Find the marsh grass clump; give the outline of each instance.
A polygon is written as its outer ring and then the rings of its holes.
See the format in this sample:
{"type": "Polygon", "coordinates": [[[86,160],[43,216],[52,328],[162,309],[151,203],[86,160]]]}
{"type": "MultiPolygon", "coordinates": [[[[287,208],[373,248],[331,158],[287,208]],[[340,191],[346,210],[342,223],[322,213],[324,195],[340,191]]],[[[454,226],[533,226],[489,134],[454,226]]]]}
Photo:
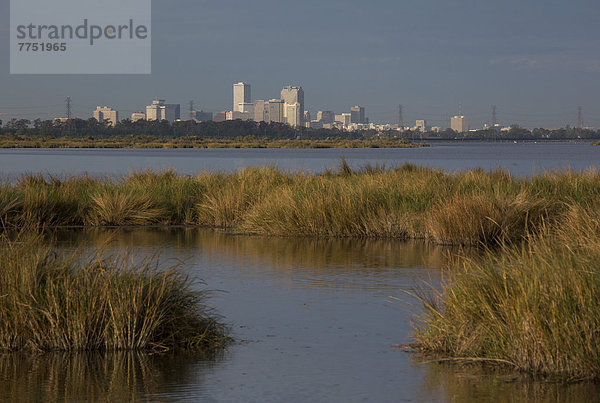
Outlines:
{"type": "Polygon", "coordinates": [[[295,174],[287,174],[271,166],[262,168],[248,168],[227,175],[217,174],[203,174],[196,179],[204,185],[204,196],[196,207],[199,225],[219,227],[233,227],[241,221],[249,208],[261,202],[265,198],[275,196],[281,186],[295,179],[295,174]]]}
{"type": "Polygon", "coordinates": [[[574,379],[600,379],[600,304],[600,215],[596,206],[592,208],[574,207],[565,213],[559,225],[543,226],[539,232],[528,237],[527,242],[515,245],[504,243],[500,251],[488,252],[483,257],[474,259],[458,258],[453,265],[454,270],[440,292],[421,296],[425,309],[416,328],[416,342],[422,350],[460,359],[500,362],[537,375],[574,379]]]}
{"type": "Polygon", "coordinates": [[[536,232],[544,223],[548,223],[560,214],[561,206],[557,203],[546,200],[538,196],[532,196],[525,193],[521,193],[515,196],[500,196],[493,194],[465,195],[458,195],[449,200],[441,201],[428,213],[426,220],[426,227],[428,232],[437,244],[453,244],[473,246],[484,245],[493,245],[504,242],[515,242],[520,241],[528,234],[536,232]]]}
{"type": "Polygon", "coordinates": [[[228,340],[224,326],[218,323],[204,306],[205,294],[192,290],[192,282],[176,268],[160,271],[151,260],[135,265],[126,258],[104,259],[99,256],[88,259],[80,255],[63,256],[44,244],[39,236],[21,234],[13,242],[4,237],[0,239],[0,352],[36,351],[105,351],[128,350],[159,352],[178,349],[207,350],[223,347],[228,340]]]}
{"type": "Polygon", "coordinates": [[[156,205],[149,194],[145,193],[126,192],[121,190],[109,190],[92,196],[91,199],[89,213],[86,221],[88,225],[97,226],[116,226],[139,225],[149,225],[157,223],[164,217],[165,211],[156,205]]]}

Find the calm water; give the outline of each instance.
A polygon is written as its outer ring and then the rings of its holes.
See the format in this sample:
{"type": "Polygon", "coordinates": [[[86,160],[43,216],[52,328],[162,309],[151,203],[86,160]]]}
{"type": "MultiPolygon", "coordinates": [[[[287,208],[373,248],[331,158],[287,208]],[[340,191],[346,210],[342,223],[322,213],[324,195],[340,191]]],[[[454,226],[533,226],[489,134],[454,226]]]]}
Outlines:
{"type": "Polygon", "coordinates": [[[220,149],[198,150],[181,149],[171,150],[101,150],[97,149],[81,150],[9,149],[0,150],[0,174],[14,177],[24,173],[42,171],[53,174],[78,174],[85,172],[95,175],[123,175],[135,170],[172,168],[183,174],[193,174],[203,170],[217,170],[228,171],[245,167],[273,164],[287,170],[303,169],[318,172],[336,165],[341,156],[345,156],[355,167],[369,163],[384,162],[390,166],[408,162],[450,170],[456,170],[480,167],[487,170],[499,167],[510,170],[513,174],[522,176],[546,170],[569,168],[579,170],[600,165],[600,147],[592,147],[587,142],[575,143],[440,143],[434,142],[430,148],[408,149],[330,149],[308,150],[251,149],[220,149]]]}
{"type": "Polygon", "coordinates": [[[237,342],[222,356],[209,358],[186,355],[168,356],[149,356],[123,353],[106,356],[53,354],[36,357],[0,355],[0,401],[115,401],[138,400],[167,401],[280,402],[363,401],[385,402],[420,401],[593,401],[600,392],[600,387],[588,384],[566,386],[533,382],[510,373],[427,363],[418,357],[393,349],[391,345],[410,341],[412,299],[401,292],[424,280],[434,285],[439,284],[448,250],[416,243],[381,241],[288,239],[236,236],[205,230],[101,230],[59,233],[58,238],[63,248],[92,247],[108,242],[113,253],[131,250],[140,257],[160,251],[162,264],[168,265],[181,260],[192,275],[205,281],[204,289],[214,290],[211,303],[232,327],[237,342]],[[393,301],[390,296],[399,297],[402,301],[393,301]]]}

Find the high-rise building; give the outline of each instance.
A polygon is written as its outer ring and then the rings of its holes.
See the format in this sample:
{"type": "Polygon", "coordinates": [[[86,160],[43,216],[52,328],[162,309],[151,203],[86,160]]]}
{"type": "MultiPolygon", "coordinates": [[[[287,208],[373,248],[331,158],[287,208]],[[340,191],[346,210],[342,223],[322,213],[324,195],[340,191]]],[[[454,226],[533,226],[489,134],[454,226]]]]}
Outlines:
{"type": "MultiPolygon", "coordinates": [[[[285,86],[281,92],[281,100],[286,104],[292,105],[298,103],[300,108],[300,120],[295,122],[297,123],[293,126],[299,126],[303,125],[304,109],[304,92],[302,87],[296,86],[285,86]]],[[[284,117],[287,118],[286,112],[284,109],[284,117]]],[[[292,119],[295,120],[294,116],[292,119]]]]}
{"type": "Polygon", "coordinates": [[[146,109],[146,119],[149,121],[161,120],[161,106],[165,105],[165,100],[164,100],[157,99],[153,100],[152,105],[147,106],[146,109]]]}
{"type": "Polygon", "coordinates": [[[268,121],[268,111],[266,106],[269,104],[263,100],[256,100],[254,103],[254,121],[259,122],[264,122],[268,121]]]}
{"type": "Polygon", "coordinates": [[[335,120],[335,113],[332,111],[318,111],[317,114],[316,119],[317,121],[322,123],[323,124],[329,124],[334,122],[335,120]]]}
{"type": "Polygon", "coordinates": [[[351,123],[358,123],[362,124],[366,123],[365,110],[365,108],[360,106],[355,106],[351,108],[351,123]]]}
{"type": "Polygon", "coordinates": [[[272,122],[285,123],[284,110],[284,101],[280,99],[273,99],[268,102],[268,122],[272,122]]]}
{"type": "Polygon", "coordinates": [[[146,119],[146,114],[143,112],[133,112],[131,116],[131,121],[134,122],[135,122],[146,119]]]}
{"type": "Polygon", "coordinates": [[[148,121],[163,120],[167,120],[173,122],[180,119],[180,104],[165,104],[165,100],[155,99],[152,104],[146,107],[146,118],[148,121]]]}
{"type": "Polygon", "coordinates": [[[452,117],[451,122],[451,129],[459,133],[461,133],[468,132],[470,128],[469,125],[469,121],[467,117],[460,115],[462,116],[456,116],[452,117]]]}
{"type": "Polygon", "coordinates": [[[301,105],[298,103],[291,104],[286,102],[284,105],[285,109],[286,121],[290,126],[297,127],[304,125],[302,123],[303,119],[303,115],[301,111],[301,105]]]}
{"type": "Polygon", "coordinates": [[[242,104],[248,104],[252,102],[251,91],[251,85],[243,82],[238,83],[233,85],[233,111],[237,111],[242,112],[242,104]]]}
{"type": "Polygon", "coordinates": [[[107,122],[109,125],[114,127],[119,121],[118,112],[109,107],[104,106],[104,107],[97,106],[96,110],[93,111],[93,117],[100,123],[107,122]]]}

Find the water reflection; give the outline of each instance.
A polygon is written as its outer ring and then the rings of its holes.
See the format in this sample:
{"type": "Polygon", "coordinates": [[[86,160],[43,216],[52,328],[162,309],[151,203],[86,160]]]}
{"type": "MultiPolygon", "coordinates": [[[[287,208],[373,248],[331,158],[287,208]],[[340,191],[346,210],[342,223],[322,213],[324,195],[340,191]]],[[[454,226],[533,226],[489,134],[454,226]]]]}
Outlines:
{"type": "Polygon", "coordinates": [[[274,266],[359,268],[370,267],[388,267],[398,265],[409,268],[422,267],[439,268],[443,266],[448,249],[425,244],[421,242],[407,242],[391,240],[361,239],[325,239],[282,237],[265,237],[233,235],[217,230],[190,228],[166,228],[164,229],[133,229],[129,230],[113,229],[62,230],[55,233],[56,238],[61,242],[77,246],[99,246],[106,245],[116,248],[132,248],[173,249],[179,251],[200,251],[211,256],[224,257],[236,262],[253,263],[262,263],[267,262],[274,266]]]}
{"type": "Polygon", "coordinates": [[[126,230],[92,229],[81,231],[61,231],[54,234],[57,240],[66,246],[108,246],[110,250],[134,250],[138,253],[156,254],[158,250],[166,264],[176,258],[197,269],[195,274],[203,276],[205,268],[216,265],[230,267],[259,276],[292,281],[297,285],[367,289],[389,292],[395,290],[396,284],[389,278],[397,278],[401,270],[405,279],[410,279],[414,282],[423,279],[422,268],[437,269],[443,268],[452,250],[419,242],[407,242],[392,240],[358,239],[326,239],[271,237],[258,237],[228,234],[222,231],[203,229],[136,229],[126,230]]]}
{"type": "Polygon", "coordinates": [[[484,401],[507,402],[587,402],[596,401],[600,390],[600,384],[587,382],[568,384],[536,380],[532,379],[528,376],[505,369],[475,365],[451,364],[441,364],[431,363],[426,365],[426,371],[421,388],[428,400],[466,402],[480,402],[484,401]]]}
{"type": "Polygon", "coordinates": [[[172,385],[193,384],[199,389],[202,384],[202,372],[211,369],[213,362],[191,355],[174,355],[158,356],[127,352],[101,354],[81,354],[51,353],[40,355],[0,354],[0,401],[99,401],[114,402],[137,401],[150,398],[154,401],[169,401],[176,397],[181,398],[185,393],[174,389],[172,385]]]}

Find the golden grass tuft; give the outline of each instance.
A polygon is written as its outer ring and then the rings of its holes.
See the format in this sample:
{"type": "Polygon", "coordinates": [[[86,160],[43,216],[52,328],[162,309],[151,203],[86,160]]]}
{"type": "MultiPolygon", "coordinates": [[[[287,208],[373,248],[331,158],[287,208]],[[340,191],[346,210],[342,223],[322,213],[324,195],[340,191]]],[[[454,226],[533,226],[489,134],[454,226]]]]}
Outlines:
{"type": "Polygon", "coordinates": [[[91,197],[91,201],[90,210],[87,219],[87,224],[94,226],[117,226],[140,225],[149,225],[159,223],[166,213],[163,209],[156,207],[151,197],[147,194],[138,194],[131,192],[114,191],[97,194],[91,197]]]}
{"type": "Polygon", "coordinates": [[[538,196],[532,196],[526,193],[520,193],[515,196],[499,196],[492,194],[466,195],[458,195],[448,201],[441,201],[427,214],[425,226],[428,233],[437,244],[452,244],[476,246],[518,241],[527,234],[535,231],[552,217],[558,216],[561,210],[557,203],[550,202],[538,196]]]}
{"type": "Polygon", "coordinates": [[[416,327],[416,341],[422,350],[441,353],[445,356],[506,363],[520,370],[539,375],[575,380],[586,379],[600,379],[600,350],[598,341],[600,324],[600,218],[596,205],[593,209],[578,207],[571,208],[555,226],[543,225],[537,234],[530,235],[526,243],[515,245],[504,244],[500,251],[486,253],[483,257],[472,259],[458,258],[452,266],[454,270],[440,292],[422,296],[425,310],[416,327]]]}
{"type": "Polygon", "coordinates": [[[128,258],[102,259],[100,253],[90,259],[77,255],[67,257],[59,255],[38,236],[21,235],[14,241],[0,238],[0,351],[8,352],[23,351],[96,351],[133,350],[158,352],[182,348],[203,350],[223,346],[227,339],[224,328],[209,315],[203,305],[205,294],[191,290],[192,283],[175,267],[164,271],[157,270],[155,262],[150,261],[137,265],[131,264],[128,258]]]}

